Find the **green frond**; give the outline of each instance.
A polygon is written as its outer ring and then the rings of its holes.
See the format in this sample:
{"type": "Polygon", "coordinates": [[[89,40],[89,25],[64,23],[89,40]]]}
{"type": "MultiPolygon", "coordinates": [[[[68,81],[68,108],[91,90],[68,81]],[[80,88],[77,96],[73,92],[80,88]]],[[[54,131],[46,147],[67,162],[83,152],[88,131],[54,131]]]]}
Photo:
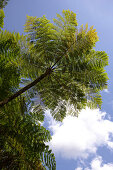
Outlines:
{"type": "Polygon", "coordinates": [[[4,23],[4,17],[5,17],[3,9],[0,9],[0,32],[2,27],[3,29],[4,23]]]}
{"type": "MultiPolygon", "coordinates": [[[[0,140],[2,143],[0,142],[0,149],[1,147],[0,154],[0,159],[1,165],[0,163],[0,168],[9,167],[19,169],[37,169],[38,167],[42,168],[45,166],[50,169],[56,168],[55,167],[55,163],[56,165],[55,159],[49,148],[45,143],[46,142],[47,142],[51,139],[49,131],[39,124],[37,124],[35,119],[35,115],[33,116],[30,114],[28,114],[24,111],[22,114],[21,109],[23,101],[22,98],[18,99],[12,103],[10,103],[4,108],[0,110],[0,140]],[[42,159],[41,155],[42,155],[46,154],[43,158],[48,160],[45,163],[42,159]],[[5,157],[5,159],[3,155],[7,155],[5,157]],[[5,161],[5,166],[4,164],[5,161]]],[[[41,112],[37,117],[38,121],[44,119],[44,118],[41,112]]],[[[38,112],[40,112],[39,105],[38,107],[33,110],[38,112]]]]}

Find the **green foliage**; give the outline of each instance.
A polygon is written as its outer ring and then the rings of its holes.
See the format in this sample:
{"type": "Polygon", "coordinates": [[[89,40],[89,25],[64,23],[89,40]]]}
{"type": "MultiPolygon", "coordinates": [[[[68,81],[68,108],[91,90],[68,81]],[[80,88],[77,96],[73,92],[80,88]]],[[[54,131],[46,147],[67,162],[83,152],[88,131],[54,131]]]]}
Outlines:
{"type": "MultiPolygon", "coordinates": [[[[15,92],[19,88],[20,78],[20,70],[19,63],[21,62],[20,58],[20,54],[22,54],[22,47],[25,41],[25,39],[23,35],[19,36],[21,35],[18,33],[10,33],[9,31],[5,30],[6,31],[1,30],[0,33],[0,101],[6,98],[15,92]]],[[[0,27],[3,27],[3,22],[4,14],[3,10],[0,10],[0,27]]],[[[24,46],[24,50],[25,52],[25,48],[24,46]]]]}
{"type": "Polygon", "coordinates": [[[2,100],[8,96],[15,92],[15,90],[19,87],[20,77],[20,73],[17,60],[17,57],[19,57],[20,51],[20,47],[18,41],[19,41],[18,34],[11,33],[5,30],[0,32],[0,65],[0,100],[2,100]]]}
{"type": "MultiPolygon", "coordinates": [[[[42,106],[39,105],[32,108],[32,111],[28,109],[31,102],[31,98],[33,97],[33,92],[29,90],[22,96],[20,96],[0,109],[0,169],[5,170],[5,169],[14,170],[12,169],[21,170],[29,169],[34,170],[43,170],[47,168],[51,170],[56,169],[56,164],[54,154],[52,154],[48,147],[45,143],[51,139],[50,132],[43,127],[40,122],[44,122],[44,112],[42,106]]],[[[19,33],[11,33],[5,30],[6,31],[0,31],[0,101],[8,97],[19,89],[21,84],[21,76],[22,76],[21,72],[22,68],[20,67],[23,61],[20,56],[23,52],[27,51],[26,37],[22,35],[20,37],[19,33]]],[[[2,28],[3,24],[3,10],[0,10],[0,17],[1,15],[0,25],[2,28]]]]}
{"type": "MultiPolygon", "coordinates": [[[[36,123],[36,119],[32,116],[33,112],[32,114],[27,114],[25,104],[24,106],[23,98],[20,99],[17,99],[10,103],[1,110],[0,111],[0,169],[5,169],[7,166],[7,169],[30,169],[28,170],[33,169],[33,170],[38,169],[44,169],[42,168],[47,167],[50,169],[55,169],[55,160],[54,156],[49,149],[49,147],[45,145],[45,142],[48,142],[51,138],[49,131],[47,130],[42,126],[38,120],[36,123]]],[[[44,118],[43,116],[41,117],[42,112],[43,112],[41,108],[40,107],[40,111],[37,115],[37,120],[39,115],[39,120],[41,119],[43,122],[44,118]]]]}
{"type": "Polygon", "coordinates": [[[3,29],[4,21],[3,23],[4,16],[5,18],[4,12],[1,8],[0,11],[0,32],[2,27],[3,29]]]}
{"type": "MultiPolygon", "coordinates": [[[[96,51],[93,49],[98,39],[96,31],[92,26],[89,30],[87,23],[85,27],[81,26],[80,30],[77,29],[77,25],[76,14],[68,10],[63,10],[62,15],[57,14],[57,19],[53,19],[54,23],[52,23],[44,16],[40,18],[32,17],[27,16],[27,20],[25,26],[25,31],[27,35],[25,37],[15,33],[11,33],[7,31],[0,31],[0,101],[4,100],[12,94],[17,92],[17,90],[30,81],[34,80],[39,77],[48,70],[53,70],[48,74],[43,74],[46,76],[38,82],[36,86],[33,87],[21,96],[13,100],[0,109],[0,169],[42,169],[48,168],[53,170],[56,169],[56,165],[54,156],[44,142],[48,142],[51,138],[49,131],[42,126],[40,122],[43,122],[45,109],[50,109],[53,116],[56,120],[62,121],[66,114],[66,109],[68,105],[72,105],[75,109],[75,115],[77,116],[79,111],[87,106],[92,107],[101,107],[102,100],[101,99],[100,91],[107,87],[107,82],[108,78],[105,72],[104,67],[108,65],[108,57],[106,53],[102,51],[96,51]],[[38,95],[39,104],[34,105],[33,98],[38,95]]],[[[3,21],[4,15],[1,9],[0,14],[1,18],[0,23],[0,27],[3,27],[3,21]]]]}
{"type": "Polygon", "coordinates": [[[57,19],[53,19],[54,24],[49,21],[45,16],[39,18],[27,16],[27,20],[25,26],[25,32],[27,32],[27,40],[29,44],[29,51],[22,57],[26,66],[22,65],[24,72],[25,76],[32,80],[41,75],[46,69],[50,67],[53,71],[50,75],[37,84],[35,88],[40,96],[44,104],[47,108],[51,109],[53,115],[57,120],[61,120],[65,117],[66,113],[66,106],[68,102],[74,106],[76,115],[79,110],[86,107],[87,105],[91,107],[101,107],[101,97],[99,93],[102,90],[107,87],[107,82],[108,78],[105,72],[104,67],[108,65],[108,57],[106,53],[102,51],[95,51],[93,48],[98,40],[97,31],[91,26],[89,30],[87,23],[84,29],[82,24],[80,30],[77,29],[77,25],[76,14],[71,11],[67,10],[63,10],[62,15],[57,14],[57,19]],[[26,68],[29,67],[29,70],[26,68]]]}
{"type": "Polygon", "coordinates": [[[0,9],[5,7],[7,5],[8,1],[9,0],[0,0],[0,9]]]}

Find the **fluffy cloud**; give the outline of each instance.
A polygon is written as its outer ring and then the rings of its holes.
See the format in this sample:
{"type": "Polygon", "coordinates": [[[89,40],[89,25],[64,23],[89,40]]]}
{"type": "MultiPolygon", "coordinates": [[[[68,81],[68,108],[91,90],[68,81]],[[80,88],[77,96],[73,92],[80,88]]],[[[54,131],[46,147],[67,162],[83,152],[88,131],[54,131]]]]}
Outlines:
{"type": "Polygon", "coordinates": [[[105,119],[106,113],[104,112],[99,111],[98,109],[92,110],[88,108],[86,110],[82,110],[78,118],[76,117],[68,116],[64,119],[62,123],[59,123],[54,120],[53,119],[49,113],[47,113],[47,118],[49,122],[49,127],[52,132],[53,132],[52,139],[49,144],[55,154],[61,155],[62,157],[70,159],[85,158],[86,158],[91,154],[95,154],[99,146],[106,146],[110,149],[113,149],[113,142],[111,138],[113,135],[113,122],[109,120],[105,119]]]}
{"type": "MultiPolygon", "coordinates": [[[[98,157],[92,161],[91,164],[91,170],[113,170],[113,164],[108,164],[110,163],[106,164],[103,164],[102,161],[102,157],[98,157]]],[[[86,168],[85,170],[87,170],[86,168]]],[[[90,170],[90,169],[89,168],[89,170],[90,170]]]]}
{"type": "MultiPolygon", "coordinates": [[[[98,156],[98,157],[94,159],[91,163],[91,165],[90,169],[88,168],[86,168],[83,170],[113,170],[113,164],[108,163],[106,164],[103,163],[102,158],[103,157],[98,156]]],[[[84,169],[80,167],[79,167],[74,170],[82,170],[84,169]]]]}

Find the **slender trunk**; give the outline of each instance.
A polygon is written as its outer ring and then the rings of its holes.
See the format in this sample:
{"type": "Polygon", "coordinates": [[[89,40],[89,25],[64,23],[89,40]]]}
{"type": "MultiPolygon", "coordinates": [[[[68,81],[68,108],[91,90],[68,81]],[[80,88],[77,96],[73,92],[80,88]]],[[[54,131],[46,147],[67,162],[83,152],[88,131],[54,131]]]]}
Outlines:
{"type": "Polygon", "coordinates": [[[44,74],[43,74],[35,80],[26,86],[21,89],[17,92],[8,98],[0,102],[0,107],[4,106],[6,104],[14,99],[19,96],[26,91],[35,85],[47,76],[52,73],[53,69],[49,68],[48,68],[44,74]]]}

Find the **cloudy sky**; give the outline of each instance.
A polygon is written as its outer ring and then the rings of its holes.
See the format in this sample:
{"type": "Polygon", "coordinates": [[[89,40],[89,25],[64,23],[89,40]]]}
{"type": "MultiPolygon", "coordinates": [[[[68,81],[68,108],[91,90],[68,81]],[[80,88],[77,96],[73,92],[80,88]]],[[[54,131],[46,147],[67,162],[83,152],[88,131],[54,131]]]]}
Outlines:
{"type": "Polygon", "coordinates": [[[49,144],[55,154],[57,163],[57,170],[113,170],[113,107],[113,79],[112,75],[113,61],[113,0],[51,0],[9,0],[9,2],[5,9],[5,15],[6,15],[4,28],[10,31],[14,31],[18,32],[23,33],[23,30],[26,18],[26,15],[40,17],[45,14],[48,19],[52,20],[52,18],[56,17],[56,13],[62,14],[61,13],[63,9],[69,9],[76,13],[79,26],[88,23],[89,27],[93,25],[96,29],[99,37],[99,41],[96,45],[96,50],[104,51],[108,53],[109,59],[109,65],[106,69],[109,77],[108,86],[108,90],[104,90],[102,93],[103,104],[101,110],[98,109],[94,110],[87,109],[81,111],[78,118],[74,117],[68,116],[64,119],[62,123],[54,121],[49,112],[49,109],[46,113],[46,123],[51,131],[52,135],[52,139],[49,144]]]}

